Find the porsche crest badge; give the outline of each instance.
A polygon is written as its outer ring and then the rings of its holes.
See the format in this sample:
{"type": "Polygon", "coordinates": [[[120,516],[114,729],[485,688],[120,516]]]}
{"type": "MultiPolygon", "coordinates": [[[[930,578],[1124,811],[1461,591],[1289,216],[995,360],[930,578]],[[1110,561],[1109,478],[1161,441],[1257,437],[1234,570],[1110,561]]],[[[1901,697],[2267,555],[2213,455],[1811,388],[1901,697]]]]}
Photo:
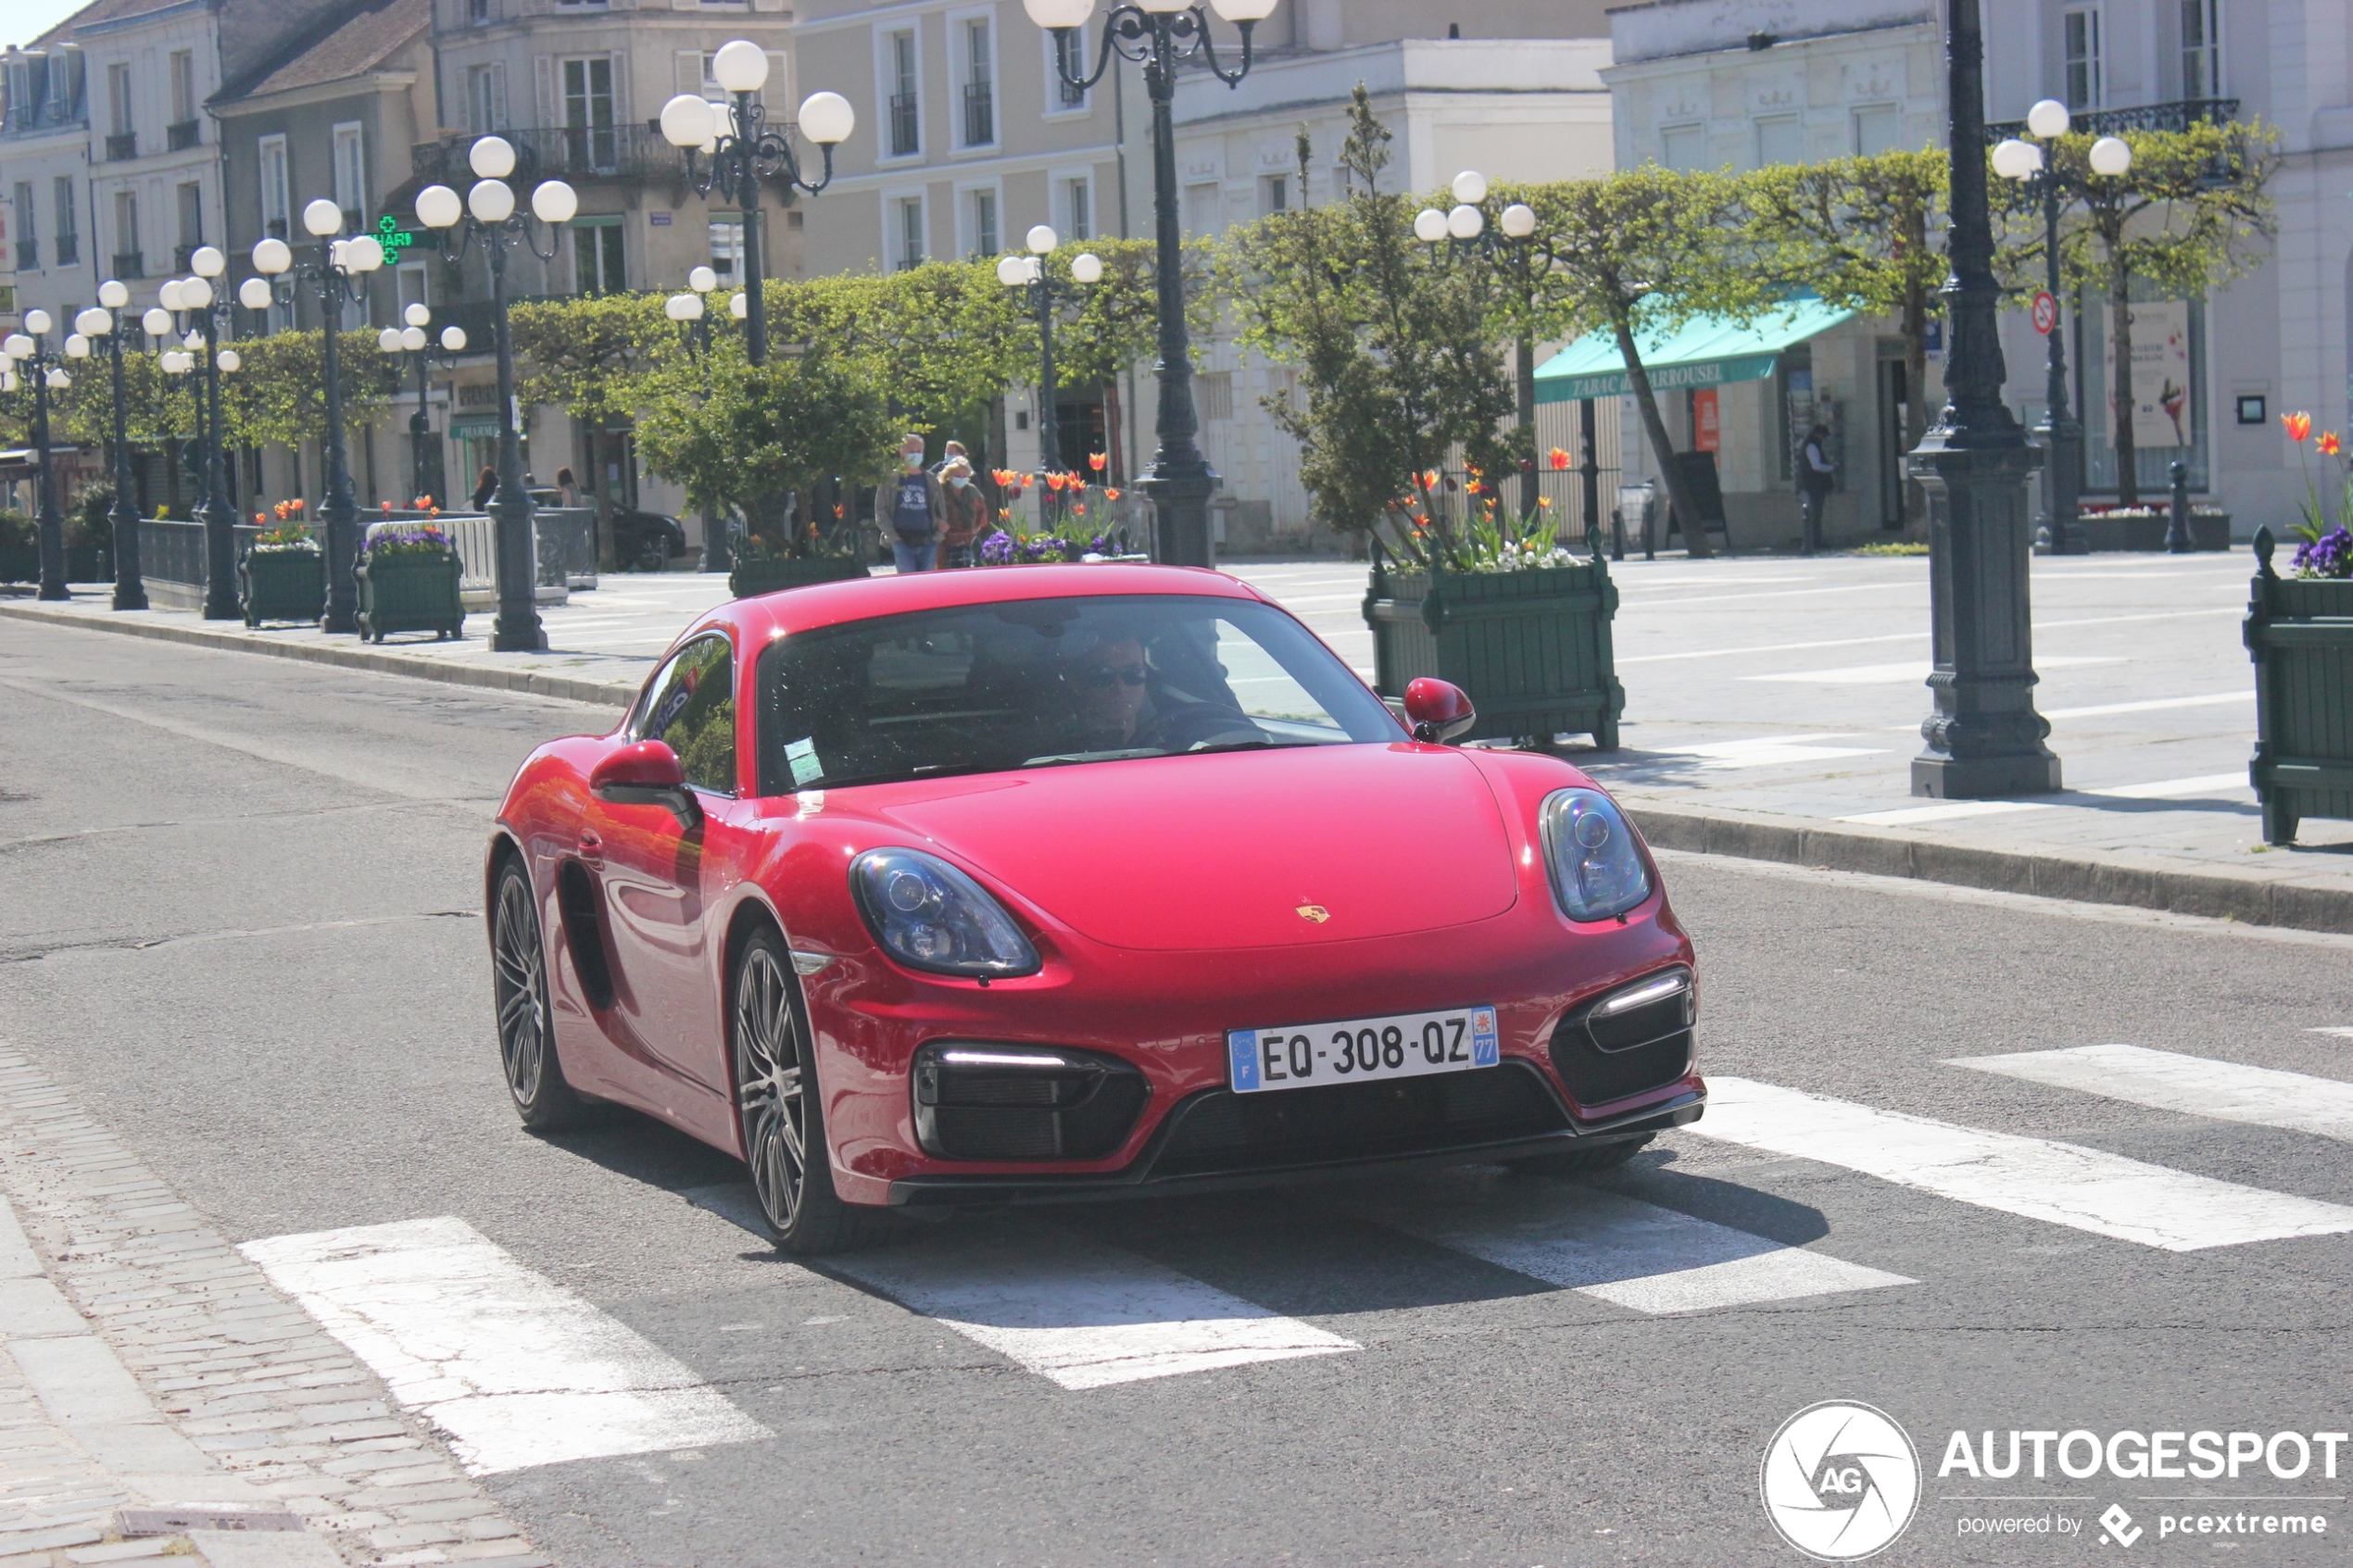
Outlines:
{"type": "Polygon", "coordinates": [[[1330,913],[1324,906],[1309,903],[1296,907],[1295,912],[1302,918],[1315,923],[1321,924],[1330,920],[1330,913]]]}

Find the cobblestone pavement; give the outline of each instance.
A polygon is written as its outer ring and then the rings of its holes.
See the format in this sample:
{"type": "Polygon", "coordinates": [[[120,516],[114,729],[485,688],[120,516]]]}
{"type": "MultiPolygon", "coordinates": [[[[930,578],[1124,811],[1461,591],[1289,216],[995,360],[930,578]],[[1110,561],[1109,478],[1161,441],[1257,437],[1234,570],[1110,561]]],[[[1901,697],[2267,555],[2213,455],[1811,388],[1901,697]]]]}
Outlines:
{"type": "Polygon", "coordinates": [[[0,1357],[0,1568],[170,1557],[232,1568],[318,1568],[479,1562],[505,1568],[535,1568],[548,1562],[428,1434],[391,1404],[381,1383],[22,1055],[0,1048],[0,1331],[8,1353],[0,1357]],[[244,1526],[123,1537],[124,1509],[208,1505],[245,1515],[244,1526]]]}

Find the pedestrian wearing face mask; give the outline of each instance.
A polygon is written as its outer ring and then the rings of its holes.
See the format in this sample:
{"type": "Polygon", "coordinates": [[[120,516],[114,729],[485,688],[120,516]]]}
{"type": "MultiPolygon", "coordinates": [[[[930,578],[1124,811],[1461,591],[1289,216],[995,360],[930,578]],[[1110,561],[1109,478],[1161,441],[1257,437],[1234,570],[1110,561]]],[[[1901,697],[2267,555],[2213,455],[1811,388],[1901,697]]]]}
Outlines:
{"type": "Polygon", "coordinates": [[[902,573],[930,570],[934,566],[947,519],[946,485],[925,468],[925,440],[919,433],[910,433],[900,444],[900,471],[892,481],[878,487],[875,499],[875,520],[890,531],[896,569],[902,573]]]}
{"type": "Polygon", "coordinates": [[[975,565],[975,551],[979,538],[987,530],[989,520],[989,504],[987,495],[975,483],[969,460],[962,455],[951,457],[941,470],[945,482],[945,522],[937,558],[940,568],[967,568],[975,565]]]}

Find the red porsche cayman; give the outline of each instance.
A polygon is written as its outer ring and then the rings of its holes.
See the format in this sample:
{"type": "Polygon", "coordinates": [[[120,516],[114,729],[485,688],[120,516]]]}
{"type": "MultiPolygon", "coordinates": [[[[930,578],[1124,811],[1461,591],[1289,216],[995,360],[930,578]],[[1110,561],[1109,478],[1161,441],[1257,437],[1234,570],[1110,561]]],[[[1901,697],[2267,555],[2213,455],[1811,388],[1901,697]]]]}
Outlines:
{"type": "Polygon", "coordinates": [[[508,1085],[526,1125],[558,1127],[591,1100],[622,1101],[748,1160],[761,1212],[781,1248],[808,1255],[855,1244],[892,1208],[1027,1202],[1254,1183],[1370,1162],[1430,1159],[1597,1170],[1701,1113],[1692,952],[1639,836],[1605,793],[1556,757],[1446,746],[1471,712],[1455,687],[1416,682],[1403,721],[1307,629],[1250,586],[1216,573],[1134,564],[963,571],[813,586],[721,606],[686,632],[613,734],[553,741],[525,761],[503,802],[485,868],[497,1025],[508,1085]]]}

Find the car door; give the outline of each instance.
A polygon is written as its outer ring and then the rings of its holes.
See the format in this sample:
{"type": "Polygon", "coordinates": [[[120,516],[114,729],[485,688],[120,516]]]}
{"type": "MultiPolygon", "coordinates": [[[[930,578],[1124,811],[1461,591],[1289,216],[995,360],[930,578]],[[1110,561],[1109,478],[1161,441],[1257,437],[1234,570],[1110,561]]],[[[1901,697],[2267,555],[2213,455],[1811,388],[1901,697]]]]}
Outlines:
{"type": "MultiPolygon", "coordinates": [[[[682,646],[661,668],[630,732],[632,740],[661,740],[678,754],[685,777],[703,809],[700,822],[687,827],[667,806],[596,801],[591,809],[613,974],[614,1022],[629,1035],[623,1047],[660,1063],[671,1075],[724,1098],[728,1077],[715,1041],[720,1010],[707,910],[726,884],[725,842],[734,836],[724,824],[736,796],[736,711],[732,649],[725,634],[715,632],[682,646]]],[[[678,1106],[671,1112],[683,1121],[700,1121],[704,1109],[678,1106]]]]}

